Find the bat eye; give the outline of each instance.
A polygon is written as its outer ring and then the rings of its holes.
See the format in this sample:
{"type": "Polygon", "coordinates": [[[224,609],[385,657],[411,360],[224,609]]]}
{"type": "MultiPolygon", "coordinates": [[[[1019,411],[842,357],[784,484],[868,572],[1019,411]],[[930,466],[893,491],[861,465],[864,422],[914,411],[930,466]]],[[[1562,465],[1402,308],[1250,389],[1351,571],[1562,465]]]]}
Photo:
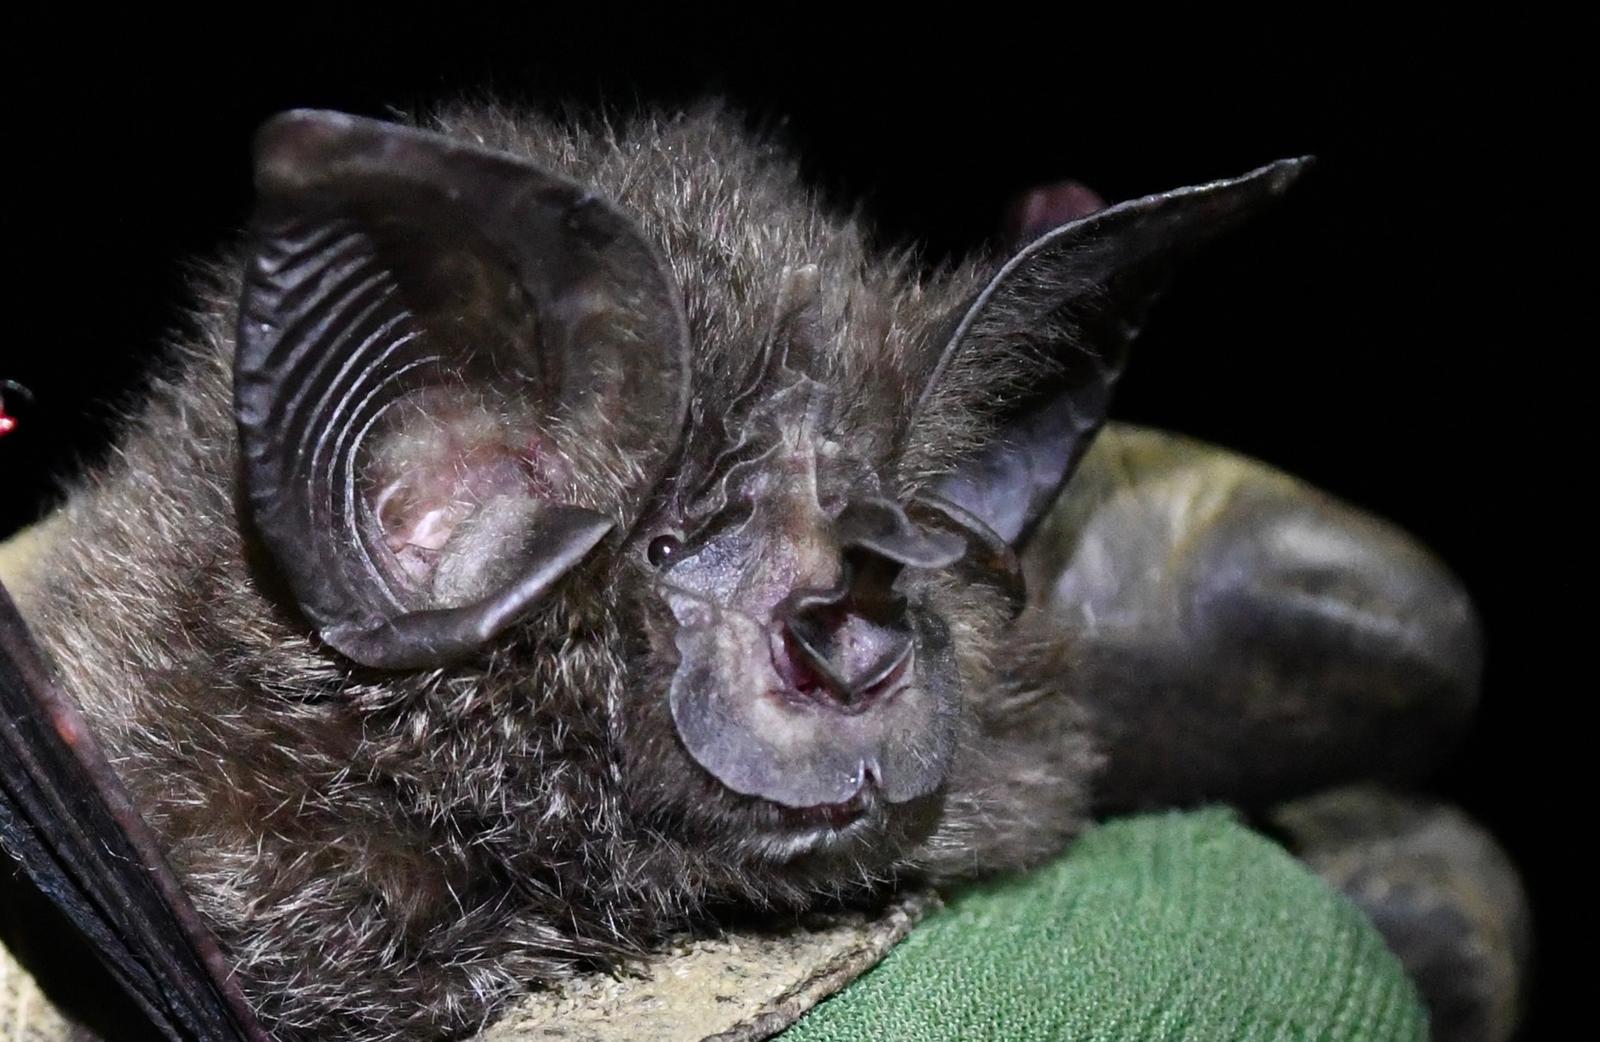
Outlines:
{"type": "Polygon", "coordinates": [[[681,550],[682,542],[678,537],[669,534],[665,534],[656,537],[649,543],[646,551],[648,560],[653,567],[662,568],[673,562],[681,550]]]}

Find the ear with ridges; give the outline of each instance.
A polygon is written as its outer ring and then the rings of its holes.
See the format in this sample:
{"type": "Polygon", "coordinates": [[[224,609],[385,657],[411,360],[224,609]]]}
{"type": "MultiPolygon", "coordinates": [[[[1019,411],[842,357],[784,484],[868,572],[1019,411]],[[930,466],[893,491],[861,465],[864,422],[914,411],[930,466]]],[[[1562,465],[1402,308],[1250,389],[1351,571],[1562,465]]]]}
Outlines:
{"type": "Polygon", "coordinates": [[[660,254],[626,216],[582,187],[521,160],[423,131],[335,113],[302,111],[278,116],[263,127],[256,144],[258,202],[240,312],[234,392],[251,520],[305,614],[329,644],[357,662],[380,667],[424,667],[471,653],[521,617],[612,531],[626,532],[682,440],[688,397],[688,334],[679,293],[660,254]],[[615,476],[574,474],[561,445],[605,445],[615,476]],[[573,502],[584,480],[624,484],[618,503],[573,502]],[[398,483],[414,524],[397,537],[385,524],[398,483]],[[381,462],[397,478],[384,493],[371,476],[381,462]],[[439,479],[419,492],[423,470],[439,479]]]}
{"type": "Polygon", "coordinates": [[[1006,401],[991,441],[931,487],[931,493],[958,506],[1013,544],[1024,541],[1105,421],[1112,389],[1122,372],[1129,348],[1176,262],[1214,236],[1234,226],[1283,193],[1310,162],[1303,158],[1282,160],[1236,178],[1176,190],[1112,206],[1056,228],[1017,253],[958,316],[953,333],[918,406],[925,409],[955,367],[981,365],[989,352],[1043,357],[1044,376],[1006,401]]]}

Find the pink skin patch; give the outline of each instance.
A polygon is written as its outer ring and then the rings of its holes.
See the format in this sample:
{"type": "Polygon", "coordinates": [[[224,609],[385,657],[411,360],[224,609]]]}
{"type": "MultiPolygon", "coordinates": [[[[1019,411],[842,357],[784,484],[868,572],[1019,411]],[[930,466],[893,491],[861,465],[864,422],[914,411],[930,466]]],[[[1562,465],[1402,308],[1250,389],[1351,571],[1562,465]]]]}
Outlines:
{"type": "Polygon", "coordinates": [[[1033,188],[1019,196],[1009,208],[1003,226],[1004,232],[1012,241],[1022,243],[1029,242],[1056,228],[1105,208],[1106,201],[1091,189],[1079,182],[1065,180],[1033,188]]]}
{"type": "Polygon", "coordinates": [[[387,545],[405,574],[420,587],[428,584],[440,554],[463,523],[490,501],[504,497],[549,498],[555,489],[562,469],[552,441],[541,433],[518,428],[507,417],[470,398],[442,390],[418,391],[387,435],[381,437],[365,475],[371,489],[372,503],[387,545]]]}

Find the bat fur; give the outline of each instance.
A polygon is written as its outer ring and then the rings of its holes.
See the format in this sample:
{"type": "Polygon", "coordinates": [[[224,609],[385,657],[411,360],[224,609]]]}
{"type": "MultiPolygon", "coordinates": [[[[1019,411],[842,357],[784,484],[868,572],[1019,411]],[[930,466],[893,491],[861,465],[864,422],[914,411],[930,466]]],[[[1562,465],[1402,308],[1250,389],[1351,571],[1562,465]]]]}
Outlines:
{"type": "MultiPolygon", "coordinates": [[[[851,825],[728,791],[687,758],[667,714],[659,613],[639,539],[585,563],[545,602],[477,659],[446,668],[391,672],[356,666],[309,633],[243,516],[232,380],[240,264],[224,260],[200,279],[190,323],[173,345],[176,375],[156,379],[109,462],[76,482],[62,509],[64,524],[26,604],[33,624],[235,965],[251,1002],[282,1039],[422,1040],[477,1028],[522,989],[625,958],[668,931],[730,906],[788,910],[869,892],[910,876],[945,880],[1029,865],[1061,849],[1081,826],[1097,759],[1062,680],[1064,651],[1018,644],[999,595],[947,582],[927,594],[952,636],[964,690],[953,773],[941,793],[892,806],[876,802],[851,825]]],[[[999,339],[944,375],[915,428],[906,428],[941,348],[941,322],[986,283],[994,264],[981,260],[927,273],[909,253],[878,250],[858,220],[822,208],[785,152],[718,107],[617,125],[572,126],[498,108],[461,108],[436,116],[436,129],[522,157],[589,187],[629,212],[664,254],[683,295],[693,352],[691,438],[714,436],[708,416],[751,380],[752,346],[791,314],[793,272],[818,271],[792,349],[812,355],[811,375],[839,398],[843,450],[869,460],[905,494],[946,470],[988,434],[985,403],[1032,378],[1039,363],[999,339]]],[[[615,508],[630,460],[611,457],[584,465],[586,502],[615,508]]]]}

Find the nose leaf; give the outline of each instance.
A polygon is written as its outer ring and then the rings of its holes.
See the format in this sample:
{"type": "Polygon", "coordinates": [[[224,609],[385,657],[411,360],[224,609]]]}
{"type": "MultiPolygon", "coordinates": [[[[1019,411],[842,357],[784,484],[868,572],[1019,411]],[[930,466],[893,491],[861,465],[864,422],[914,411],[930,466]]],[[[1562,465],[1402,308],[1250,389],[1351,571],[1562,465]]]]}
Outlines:
{"type": "Polygon", "coordinates": [[[926,530],[913,521],[897,502],[871,495],[852,500],[834,521],[833,536],[844,556],[839,583],[828,589],[796,589],[776,613],[786,648],[804,671],[806,681],[814,678],[839,705],[863,705],[905,672],[914,646],[905,621],[905,601],[891,589],[903,568],[940,568],[954,563],[966,553],[966,541],[950,531],[926,530]]]}
{"type": "Polygon", "coordinates": [[[846,562],[838,585],[828,590],[799,590],[790,595],[777,614],[786,649],[810,677],[814,677],[835,702],[845,705],[862,704],[903,671],[911,656],[913,642],[903,623],[903,605],[888,605],[876,597],[866,606],[854,595],[860,573],[846,562]],[[877,617],[868,617],[863,610],[869,607],[877,617]]]}
{"type": "Polygon", "coordinates": [[[849,678],[841,673],[835,666],[837,626],[827,616],[839,614],[831,604],[822,603],[786,611],[780,617],[786,647],[835,699],[847,703],[851,700],[852,688],[849,678]]]}
{"type": "MultiPolygon", "coordinates": [[[[926,797],[943,784],[955,749],[961,682],[944,625],[924,606],[919,585],[900,582],[907,569],[945,568],[968,554],[967,536],[937,525],[925,528],[893,500],[859,496],[831,519],[812,502],[804,513],[785,507],[758,517],[782,528],[793,552],[769,569],[749,567],[751,547],[733,543],[730,531],[685,553],[663,586],[679,626],[675,639],[679,659],[668,690],[672,717],[685,750],[700,766],[733,791],[796,808],[847,803],[869,784],[890,804],[926,797]]],[[[749,515],[735,531],[747,533],[753,528],[749,515]]]]}
{"type": "Polygon", "coordinates": [[[912,642],[909,634],[900,629],[883,626],[851,613],[814,611],[788,614],[782,620],[787,648],[835,701],[844,706],[861,706],[888,688],[895,679],[904,675],[912,655],[912,642]]]}

